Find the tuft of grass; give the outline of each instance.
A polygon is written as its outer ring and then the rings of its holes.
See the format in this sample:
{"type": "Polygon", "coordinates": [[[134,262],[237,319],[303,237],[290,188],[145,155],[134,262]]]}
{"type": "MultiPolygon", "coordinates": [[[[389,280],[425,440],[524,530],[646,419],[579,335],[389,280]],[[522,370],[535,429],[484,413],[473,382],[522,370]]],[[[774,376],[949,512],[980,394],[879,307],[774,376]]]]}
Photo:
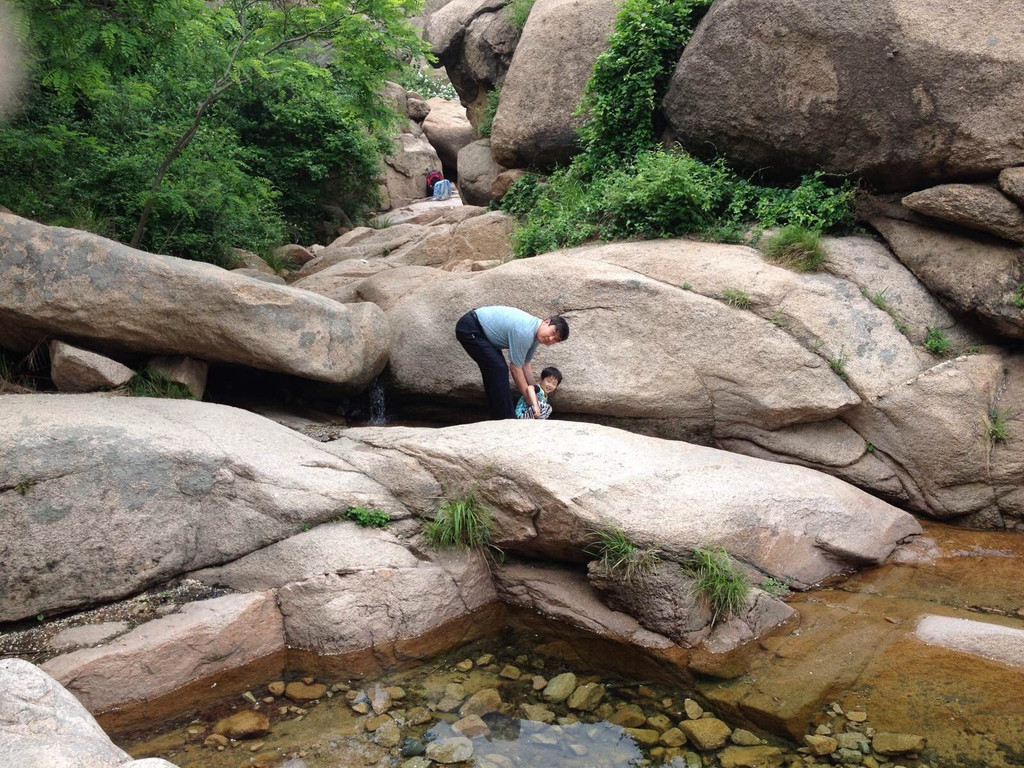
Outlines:
{"type": "Polygon", "coordinates": [[[1024,309],[1024,283],[1019,283],[1016,290],[1011,298],[1011,303],[1018,308],[1024,309]]]}
{"type": "Polygon", "coordinates": [[[361,527],[368,527],[384,529],[390,524],[390,515],[385,511],[377,508],[371,509],[361,506],[348,507],[344,517],[354,522],[361,527]]]}
{"type": "Polygon", "coordinates": [[[630,584],[641,581],[653,572],[661,561],[660,552],[657,548],[639,548],[631,542],[622,530],[614,527],[605,529],[598,529],[593,532],[595,540],[590,549],[598,558],[604,568],[610,573],[615,575],[630,584]]]}
{"type": "Polygon", "coordinates": [[[933,328],[928,328],[927,335],[923,346],[931,353],[937,356],[944,356],[953,348],[953,343],[941,329],[933,328]]]}
{"type": "Polygon", "coordinates": [[[490,545],[493,521],[485,505],[478,499],[475,486],[462,494],[441,497],[436,516],[425,526],[425,534],[429,542],[440,548],[454,548],[483,549],[490,545]]]}
{"type": "Polygon", "coordinates": [[[377,230],[383,230],[389,228],[394,225],[394,218],[391,216],[385,214],[372,217],[365,222],[365,226],[377,230]]]}
{"type": "Polygon", "coordinates": [[[517,38],[522,32],[524,28],[535,1],[536,0],[512,0],[505,7],[504,12],[505,16],[516,31],[517,38]]]}
{"type": "Polygon", "coordinates": [[[987,437],[991,443],[1005,443],[1008,439],[1008,434],[1006,422],[1010,412],[1010,408],[1000,409],[993,406],[989,409],[988,419],[983,419],[983,423],[985,424],[987,437]]]}
{"type": "Polygon", "coordinates": [[[501,89],[498,85],[487,93],[487,104],[482,115],[480,123],[476,128],[481,137],[487,138],[491,136],[493,122],[500,103],[500,95],[501,89]]]}
{"type": "Polygon", "coordinates": [[[779,597],[788,594],[789,590],[788,585],[783,581],[774,577],[769,577],[764,580],[758,585],[761,590],[773,597],[779,597]]]}
{"type": "Polygon", "coordinates": [[[848,377],[846,369],[846,365],[849,360],[845,353],[844,347],[843,349],[842,346],[837,356],[829,358],[828,361],[830,367],[836,375],[837,375],[844,381],[848,381],[848,377]]]}
{"type": "Polygon", "coordinates": [[[124,386],[125,390],[132,396],[145,397],[156,397],[174,399],[196,399],[185,385],[172,381],[162,374],[151,369],[144,369],[133,376],[124,386]]]}
{"type": "Polygon", "coordinates": [[[820,241],[821,233],[796,224],[790,224],[766,240],[761,247],[766,259],[780,265],[801,272],[808,272],[816,270],[824,260],[826,255],[820,241]]]}
{"type": "Polygon", "coordinates": [[[748,294],[742,290],[729,288],[725,290],[720,297],[721,300],[730,305],[742,309],[751,309],[753,305],[752,300],[748,294]]]}
{"type": "Polygon", "coordinates": [[[262,256],[263,261],[274,270],[275,274],[282,275],[294,270],[296,266],[293,260],[289,257],[283,254],[271,251],[262,256]]]}
{"type": "Polygon", "coordinates": [[[689,282],[683,282],[681,288],[684,290],[688,291],[692,290],[692,284],[689,282]]]}
{"type": "Polygon", "coordinates": [[[712,625],[722,618],[736,614],[746,606],[751,584],[746,576],[737,569],[724,547],[696,547],[684,570],[694,579],[696,593],[707,602],[713,612],[712,625]]]}
{"type": "Polygon", "coordinates": [[[907,335],[910,329],[908,324],[905,320],[888,301],[886,295],[887,289],[872,292],[862,289],[862,294],[866,297],[878,308],[886,312],[892,318],[897,329],[902,334],[907,335]]]}
{"type": "Polygon", "coordinates": [[[982,345],[971,345],[964,348],[962,354],[967,355],[975,355],[983,353],[984,349],[982,345]]]}

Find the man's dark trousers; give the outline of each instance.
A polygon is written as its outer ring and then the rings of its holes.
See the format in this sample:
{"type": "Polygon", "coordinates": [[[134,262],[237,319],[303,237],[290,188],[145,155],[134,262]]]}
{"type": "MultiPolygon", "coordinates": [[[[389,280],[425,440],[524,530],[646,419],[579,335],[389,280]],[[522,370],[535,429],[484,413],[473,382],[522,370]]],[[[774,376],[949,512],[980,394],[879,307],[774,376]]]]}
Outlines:
{"type": "Polygon", "coordinates": [[[471,311],[462,316],[456,325],[455,332],[456,338],[479,367],[482,376],[490,419],[514,419],[514,409],[512,395],[509,383],[509,369],[501,350],[488,340],[476,316],[475,311],[471,311]]]}

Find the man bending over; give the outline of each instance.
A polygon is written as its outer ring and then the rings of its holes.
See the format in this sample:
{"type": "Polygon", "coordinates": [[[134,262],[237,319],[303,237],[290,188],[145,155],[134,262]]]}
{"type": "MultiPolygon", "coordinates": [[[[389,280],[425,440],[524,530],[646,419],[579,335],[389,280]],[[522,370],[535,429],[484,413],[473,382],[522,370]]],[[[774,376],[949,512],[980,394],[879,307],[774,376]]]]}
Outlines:
{"type": "Polygon", "coordinates": [[[539,344],[547,346],[566,340],[570,334],[566,319],[556,315],[542,320],[516,308],[504,306],[488,306],[467,312],[456,324],[456,338],[481,370],[490,419],[510,419],[515,417],[512,396],[508,383],[508,374],[510,370],[516,387],[538,419],[542,416],[535,389],[535,380],[530,363],[539,344]],[[510,360],[506,363],[502,351],[508,349],[510,360]]]}

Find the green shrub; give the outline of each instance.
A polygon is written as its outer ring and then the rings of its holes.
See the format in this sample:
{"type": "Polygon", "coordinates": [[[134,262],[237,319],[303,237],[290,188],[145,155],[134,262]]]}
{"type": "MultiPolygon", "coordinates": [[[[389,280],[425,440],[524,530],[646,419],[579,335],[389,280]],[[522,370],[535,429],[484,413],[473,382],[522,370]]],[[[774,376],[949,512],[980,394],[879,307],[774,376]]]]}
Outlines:
{"type": "Polygon", "coordinates": [[[1024,309],[1024,283],[1020,283],[1011,298],[1011,301],[1016,307],[1024,309]]]}
{"type": "Polygon", "coordinates": [[[1009,408],[998,410],[994,405],[989,410],[988,420],[983,420],[985,425],[987,437],[991,443],[1004,443],[1008,440],[1007,421],[1010,412],[1009,408]]]}
{"type": "Polygon", "coordinates": [[[809,272],[817,269],[825,259],[825,253],[820,241],[820,232],[810,230],[795,223],[784,228],[763,243],[762,249],[767,259],[773,262],[800,272],[809,272]]]}
{"type": "Polygon", "coordinates": [[[390,515],[385,511],[377,508],[371,509],[361,506],[354,506],[348,508],[344,516],[349,520],[353,521],[361,527],[368,527],[384,529],[390,524],[390,515]]]}
{"type": "Polygon", "coordinates": [[[140,397],[153,397],[175,399],[196,399],[185,385],[172,381],[163,374],[148,368],[135,374],[124,386],[129,394],[140,397]]]}
{"type": "Polygon", "coordinates": [[[521,34],[524,28],[535,1],[536,0],[512,0],[504,7],[504,14],[516,32],[517,37],[521,34]]]}
{"type": "Polygon", "coordinates": [[[628,583],[641,581],[656,569],[661,560],[659,551],[655,548],[640,549],[631,542],[622,530],[615,527],[595,530],[593,534],[595,541],[589,549],[595,554],[606,571],[628,583]]]}
{"type": "Polygon", "coordinates": [[[931,353],[937,356],[945,356],[951,349],[953,345],[945,333],[940,329],[932,328],[928,328],[927,335],[923,346],[931,353]]]}
{"type": "Polygon", "coordinates": [[[750,588],[750,583],[746,576],[736,568],[724,547],[699,547],[694,549],[693,553],[684,570],[694,579],[694,588],[698,596],[710,606],[713,616],[712,623],[716,623],[720,618],[737,614],[746,606],[750,588]]]}
{"type": "Polygon", "coordinates": [[[276,274],[281,275],[285,274],[296,269],[296,265],[292,259],[275,249],[272,249],[263,254],[262,259],[276,274]]]}
{"type": "Polygon", "coordinates": [[[486,138],[491,136],[493,121],[500,103],[500,86],[489,91],[487,95],[487,104],[482,116],[480,123],[477,127],[478,132],[481,136],[486,138]]]}
{"type": "Polygon", "coordinates": [[[489,512],[478,498],[474,487],[462,494],[442,497],[435,517],[426,526],[425,533],[428,540],[435,546],[442,548],[456,548],[483,549],[490,544],[492,520],[489,512]]]}

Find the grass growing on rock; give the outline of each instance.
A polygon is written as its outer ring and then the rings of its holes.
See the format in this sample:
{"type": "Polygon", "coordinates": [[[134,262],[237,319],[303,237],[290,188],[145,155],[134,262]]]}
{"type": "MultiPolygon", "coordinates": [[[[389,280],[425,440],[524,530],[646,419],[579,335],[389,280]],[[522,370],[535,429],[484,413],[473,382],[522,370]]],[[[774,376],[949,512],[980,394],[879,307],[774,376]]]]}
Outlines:
{"type": "Polygon", "coordinates": [[[505,16],[516,31],[516,36],[521,35],[534,4],[536,0],[512,0],[504,7],[504,12],[505,16]]]}
{"type": "Polygon", "coordinates": [[[1001,409],[992,406],[989,410],[989,414],[987,419],[983,419],[986,429],[986,435],[991,443],[1004,443],[1008,440],[1007,421],[1010,410],[1009,408],[1001,409]]]}
{"type": "Polygon", "coordinates": [[[622,530],[614,527],[594,530],[593,535],[595,540],[590,549],[598,558],[605,570],[631,584],[642,580],[653,572],[661,561],[660,552],[657,548],[639,548],[630,540],[622,530]]]}
{"type": "Polygon", "coordinates": [[[761,246],[766,258],[776,264],[801,272],[815,271],[824,260],[826,255],[820,241],[821,233],[793,223],[770,237],[761,246]]]}
{"type": "Polygon", "coordinates": [[[888,289],[883,289],[878,291],[870,292],[866,289],[862,289],[862,294],[866,297],[878,308],[890,315],[898,331],[906,336],[909,331],[909,325],[905,320],[895,309],[889,302],[886,293],[888,289]]]}
{"type": "Polygon", "coordinates": [[[283,275],[291,271],[295,270],[296,266],[293,260],[281,252],[272,250],[262,256],[263,261],[278,275],[283,275]]]}
{"type": "Polygon", "coordinates": [[[425,527],[425,535],[430,543],[440,548],[486,549],[490,544],[493,523],[490,513],[478,497],[475,486],[465,492],[441,497],[436,515],[425,527]]]}
{"type": "Polygon", "coordinates": [[[752,308],[753,304],[751,297],[745,291],[730,288],[725,290],[721,295],[721,300],[733,307],[748,310],[752,308]]]}
{"type": "Polygon", "coordinates": [[[837,355],[828,359],[829,365],[833,372],[844,381],[848,381],[848,375],[846,369],[846,365],[849,360],[842,347],[837,355]]]}
{"type": "Polygon", "coordinates": [[[698,596],[707,602],[713,613],[712,624],[716,623],[721,618],[731,616],[738,613],[746,606],[750,590],[750,583],[747,577],[736,568],[724,547],[709,547],[696,547],[684,569],[694,580],[694,588],[698,596]]]}
{"type": "Polygon", "coordinates": [[[143,397],[153,397],[173,399],[195,399],[187,386],[173,381],[162,374],[151,369],[144,369],[133,376],[124,386],[125,390],[132,396],[143,397]]]}

